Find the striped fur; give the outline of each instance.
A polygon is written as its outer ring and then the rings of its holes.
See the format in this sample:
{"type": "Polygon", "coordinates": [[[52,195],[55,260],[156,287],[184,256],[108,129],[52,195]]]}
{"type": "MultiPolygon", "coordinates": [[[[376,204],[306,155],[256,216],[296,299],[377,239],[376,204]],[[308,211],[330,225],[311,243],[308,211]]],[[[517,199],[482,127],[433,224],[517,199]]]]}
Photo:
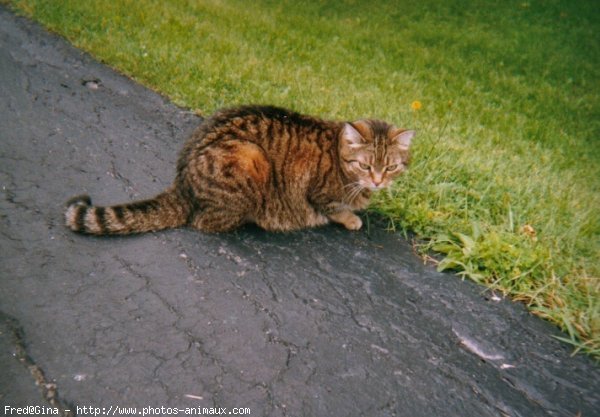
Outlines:
{"type": "Polygon", "coordinates": [[[350,123],[323,120],[272,106],[246,106],[220,111],[204,121],[187,141],[178,160],[176,177],[172,187],[152,199],[109,207],[93,206],[88,196],[75,197],[67,203],[66,224],[72,231],[98,235],[132,234],[182,226],[188,226],[207,232],[224,232],[250,221],[269,231],[286,231],[321,225],[334,221],[354,230],[361,228],[362,222],[353,212],[367,207],[371,192],[389,186],[394,178],[405,170],[409,159],[409,148],[414,132],[400,129],[381,121],[363,120],[350,123]]]}

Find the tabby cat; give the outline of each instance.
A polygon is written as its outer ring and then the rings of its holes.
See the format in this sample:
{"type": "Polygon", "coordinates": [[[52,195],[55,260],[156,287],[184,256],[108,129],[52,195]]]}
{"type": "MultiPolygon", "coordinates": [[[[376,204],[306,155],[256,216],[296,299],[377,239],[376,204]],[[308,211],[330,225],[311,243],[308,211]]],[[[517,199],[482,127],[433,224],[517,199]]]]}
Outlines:
{"type": "Polygon", "coordinates": [[[268,231],[288,231],[327,224],[331,221],[357,231],[362,225],[361,219],[353,212],[366,208],[372,191],[388,187],[393,179],[405,171],[409,160],[409,150],[415,131],[400,129],[379,120],[361,120],[353,122],[327,121],[272,106],[245,106],[220,111],[204,121],[189,138],[179,157],[175,181],[168,189],[152,199],[108,207],[93,206],[88,196],[75,197],[67,203],[66,224],[73,231],[97,235],[130,234],[184,226],[188,226],[207,232],[222,232],[231,230],[245,223],[254,223],[268,231]]]}

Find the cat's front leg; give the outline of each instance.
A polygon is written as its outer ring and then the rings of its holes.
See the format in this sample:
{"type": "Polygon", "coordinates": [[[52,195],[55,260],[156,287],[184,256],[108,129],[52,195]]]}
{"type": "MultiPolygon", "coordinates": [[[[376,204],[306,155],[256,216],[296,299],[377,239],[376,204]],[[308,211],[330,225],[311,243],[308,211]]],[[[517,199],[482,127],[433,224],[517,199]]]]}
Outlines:
{"type": "Polygon", "coordinates": [[[348,205],[337,201],[328,201],[327,196],[321,196],[323,201],[321,201],[319,205],[318,199],[312,200],[316,211],[326,216],[329,220],[342,225],[349,230],[359,230],[362,226],[362,221],[352,210],[348,205]]]}
{"type": "Polygon", "coordinates": [[[338,211],[328,214],[329,219],[335,222],[343,225],[349,230],[359,230],[362,226],[362,220],[355,214],[349,210],[345,209],[345,210],[338,211]]]}

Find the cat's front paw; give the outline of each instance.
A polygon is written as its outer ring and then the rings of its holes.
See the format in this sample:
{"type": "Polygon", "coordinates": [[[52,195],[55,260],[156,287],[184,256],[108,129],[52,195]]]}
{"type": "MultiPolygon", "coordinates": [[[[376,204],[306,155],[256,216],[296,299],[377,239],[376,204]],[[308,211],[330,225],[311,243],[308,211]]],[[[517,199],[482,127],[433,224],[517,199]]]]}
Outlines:
{"type": "Polygon", "coordinates": [[[343,223],[344,226],[349,230],[359,230],[362,226],[362,221],[358,216],[354,215],[351,216],[353,217],[348,217],[343,223]]]}
{"type": "Polygon", "coordinates": [[[346,229],[353,230],[359,230],[362,226],[362,220],[355,214],[348,210],[343,210],[341,211],[335,212],[328,215],[331,220],[337,223],[344,225],[346,229]]]}

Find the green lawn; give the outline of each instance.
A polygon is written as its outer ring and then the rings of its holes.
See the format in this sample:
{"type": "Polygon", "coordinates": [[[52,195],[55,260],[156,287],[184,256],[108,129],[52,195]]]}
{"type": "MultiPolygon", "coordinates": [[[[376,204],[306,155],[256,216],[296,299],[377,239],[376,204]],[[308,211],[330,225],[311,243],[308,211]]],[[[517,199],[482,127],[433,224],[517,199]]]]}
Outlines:
{"type": "Polygon", "coordinates": [[[428,1],[266,1],[216,0],[208,1],[108,0],[104,1],[0,0],[13,6],[129,76],[169,96],[176,103],[208,114],[220,107],[244,103],[271,103],[322,116],[345,119],[376,117],[418,130],[411,171],[388,193],[380,194],[371,208],[388,216],[393,229],[417,234],[424,257],[431,249],[444,255],[437,267],[453,271],[527,303],[533,313],[551,320],[567,332],[570,344],[600,358],[600,14],[597,1],[468,1],[464,0],[428,1]]]}

